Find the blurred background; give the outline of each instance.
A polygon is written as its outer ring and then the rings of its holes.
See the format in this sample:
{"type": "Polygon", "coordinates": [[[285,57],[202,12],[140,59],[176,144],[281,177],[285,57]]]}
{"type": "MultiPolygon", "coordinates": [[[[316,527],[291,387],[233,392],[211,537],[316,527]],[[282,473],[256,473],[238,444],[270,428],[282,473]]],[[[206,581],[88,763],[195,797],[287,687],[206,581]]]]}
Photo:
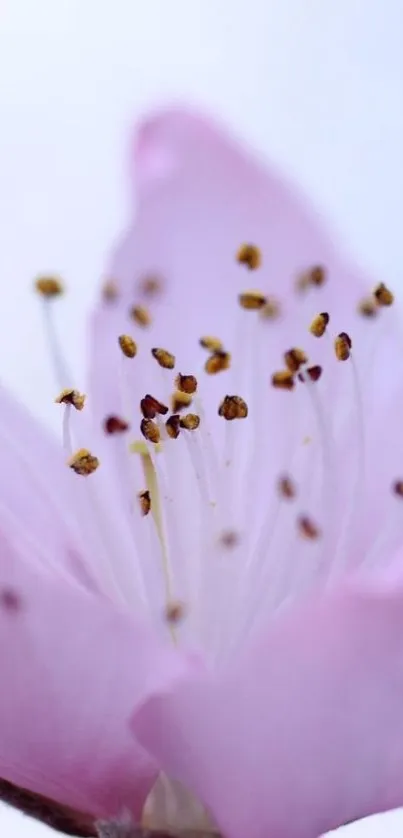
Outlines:
{"type": "MultiPolygon", "coordinates": [[[[53,388],[37,302],[31,291],[32,277],[39,271],[54,270],[64,275],[70,291],[60,309],[61,328],[69,338],[68,355],[78,375],[82,372],[85,316],[98,283],[110,244],[127,219],[129,195],[127,168],[130,132],[137,118],[148,109],[167,102],[191,103],[218,116],[261,155],[299,184],[314,202],[321,206],[355,258],[374,275],[395,286],[402,283],[401,232],[403,213],[403,53],[402,46],[403,8],[398,0],[257,0],[37,0],[0,0],[0,274],[1,278],[0,359],[2,377],[49,422],[53,412],[48,397],[53,388]]],[[[394,813],[339,831],[347,838],[403,835],[403,814],[394,813]]],[[[45,838],[50,832],[0,807],[0,835],[45,838]]]]}

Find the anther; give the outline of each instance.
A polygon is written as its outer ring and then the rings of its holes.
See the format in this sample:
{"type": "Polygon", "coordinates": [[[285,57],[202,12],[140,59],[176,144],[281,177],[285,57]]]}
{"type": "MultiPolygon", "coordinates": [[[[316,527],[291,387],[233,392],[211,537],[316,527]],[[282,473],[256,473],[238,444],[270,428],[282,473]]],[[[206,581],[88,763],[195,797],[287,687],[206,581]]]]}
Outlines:
{"type": "Polygon", "coordinates": [[[278,483],[278,489],[280,496],[286,499],[293,499],[296,495],[296,489],[295,485],[289,476],[284,475],[279,478],[278,483]]]}
{"type": "Polygon", "coordinates": [[[264,306],[260,310],[260,316],[262,319],[271,320],[277,319],[280,315],[281,311],[280,303],[273,297],[267,297],[264,306]]]}
{"type": "Polygon", "coordinates": [[[192,399],[191,395],[181,391],[177,390],[171,395],[171,409],[173,413],[177,413],[185,408],[190,406],[192,399]]]}
{"type": "Polygon", "coordinates": [[[403,480],[396,480],[393,485],[393,491],[395,495],[399,497],[403,497],[403,480]]]}
{"type": "Polygon", "coordinates": [[[394,296],[393,294],[384,283],[379,283],[375,289],[373,293],[376,300],[379,306],[383,306],[387,307],[392,305],[394,301],[394,296]]]}
{"type": "Polygon", "coordinates": [[[174,355],[167,350],[160,348],[152,348],[151,353],[158,363],[160,367],[167,369],[174,369],[176,359],[174,355]]]}
{"type": "Polygon", "coordinates": [[[86,397],[85,394],[81,394],[78,390],[66,388],[67,389],[63,389],[55,399],[55,403],[61,404],[72,405],[77,410],[82,410],[84,406],[86,397]]]}
{"type": "Polygon", "coordinates": [[[197,388],[197,380],[195,376],[190,374],[183,375],[179,373],[174,381],[178,391],[186,393],[188,395],[192,395],[196,392],[197,388]]]}
{"type": "Polygon", "coordinates": [[[341,332],[335,339],[334,346],[337,359],[341,361],[347,361],[350,357],[350,352],[352,345],[351,339],[347,333],[341,332]]]}
{"type": "Polygon", "coordinates": [[[41,295],[46,298],[50,299],[59,296],[63,293],[64,289],[63,285],[60,279],[56,276],[41,276],[36,279],[35,284],[36,291],[41,295]]]}
{"type": "Polygon", "coordinates": [[[219,539],[221,545],[227,549],[233,549],[239,544],[240,540],[240,536],[236,531],[232,530],[227,530],[222,532],[219,539]]]}
{"type": "Polygon", "coordinates": [[[247,310],[261,310],[265,306],[267,301],[265,295],[261,292],[257,290],[249,290],[240,294],[238,298],[241,307],[247,310]]]}
{"type": "Polygon", "coordinates": [[[303,382],[306,380],[306,375],[311,381],[315,382],[318,381],[322,374],[323,368],[319,365],[314,365],[309,367],[302,373],[298,373],[298,379],[303,382]]]}
{"type": "Polygon", "coordinates": [[[160,442],[160,431],[158,426],[155,422],[148,418],[143,418],[141,422],[140,427],[141,432],[147,441],[156,444],[160,442]]]}
{"type": "Polygon", "coordinates": [[[130,358],[134,358],[137,353],[137,346],[135,342],[132,337],[126,334],[124,334],[119,336],[118,341],[122,352],[126,357],[130,358]]]}
{"type": "Polygon", "coordinates": [[[311,334],[319,338],[323,336],[329,323],[330,318],[328,312],[322,312],[314,317],[310,325],[309,330],[311,334]]]}
{"type": "Polygon", "coordinates": [[[178,601],[173,601],[168,603],[165,610],[165,618],[168,623],[172,626],[176,625],[184,618],[185,614],[185,609],[184,604],[178,601]]]}
{"type": "Polygon", "coordinates": [[[303,364],[307,363],[308,359],[306,353],[302,350],[298,348],[293,348],[284,353],[284,358],[285,364],[288,370],[292,373],[296,373],[300,368],[303,364]]]}
{"type": "Polygon", "coordinates": [[[204,367],[205,370],[208,374],[213,375],[225,370],[229,369],[230,365],[231,357],[230,353],[223,350],[213,352],[206,361],[204,367]]]}
{"type": "Polygon", "coordinates": [[[116,283],[113,279],[108,279],[104,284],[102,290],[102,296],[105,302],[110,303],[114,302],[118,298],[119,294],[118,287],[116,283]]]}
{"type": "Polygon", "coordinates": [[[218,409],[218,414],[229,421],[236,419],[242,419],[248,417],[248,407],[244,399],[236,395],[226,395],[224,399],[221,403],[218,409]]]}
{"type": "Polygon", "coordinates": [[[250,244],[243,244],[239,248],[236,256],[237,260],[240,264],[244,264],[249,270],[255,270],[260,267],[262,261],[260,249],[256,245],[250,244]]]}
{"type": "Polygon", "coordinates": [[[322,286],[326,280],[326,271],[324,267],[319,265],[316,265],[303,272],[297,280],[297,289],[303,291],[313,286],[318,287],[322,286]]]}
{"type": "Polygon", "coordinates": [[[5,587],[0,590],[0,608],[2,608],[6,611],[10,613],[15,613],[21,610],[23,603],[21,597],[17,591],[9,587],[5,587]]]}
{"type": "Polygon", "coordinates": [[[179,436],[180,432],[180,418],[178,414],[172,414],[166,421],[165,425],[169,438],[175,439],[179,436]]]}
{"type": "Polygon", "coordinates": [[[288,390],[290,391],[294,389],[295,384],[294,375],[288,370],[283,370],[273,373],[271,380],[272,386],[278,389],[288,390]]]}
{"type": "Polygon", "coordinates": [[[213,353],[222,351],[223,347],[222,343],[220,339],[212,336],[204,336],[199,339],[200,346],[209,351],[213,353]]]}
{"type": "Polygon", "coordinates": [[[82,448],[77,451],[69,458],[68,463],[69,467],[77,474],[83,476],[87,476],[93,473],[100,465],[99,459],[91,454],[89,450],[82,448]]]}
{"type": "Polygon", "coordinates": [[[153,298],[160,294],[163,288],[163,282],[161,278],[155,275],[150,275],[142,278],[139,282],[139,289],[141,293],[145,296],[149,298],[153,298]]]}
{"type": "Polygon", "coordinates": [[[140,408],[143,415],[145,419],[154,419],[158,414],[163,415],[167,415],[169,408],[150,394],[146,394],[144,398],[140,401],[140,408]]]}
{"type": "Polygon", "coordinates": [[[103,424],[104,430],[106,434],[111,435],[122,433],[129,429],[129,423],[125,420],[115,415],[111,415],[106,417],[103,424]]]}
{"type": "Polygon", "coordinates": [[[358,312],[363,316],[370,319],[376,317],[378,313],[379,307],[377,303],[373,297],[369,297],[361,300],[358,305],[358,312]]]}
{"type": "Polygon", "coordinates": [[[144,328],[150,326],[151,322],[151,317],[149,312],[147,308],[143,306],[139,305],[134,305],[130,310],[129,314],[134,321],[138,325],[144,328]]]}
{"type": "Polygon", "coordinates": [[[297,524],[300,534],[305,538],[311,540],[315,540],[320,536],[320,532],[318,528],[314,522],[307,516],[303,515],[298,518],[297,524]]]}
{"type": "Polygon", "coordinates": [[[144,517],[148,515],[151,509],[151,498],[149,490],[144,490],[138,494],[138,497],[140,508],[141,513],[144,517]]]}
{"type": "Polygon", "coordinates": [[[192,431],[197,429],[200,424],[200,418],[197,414],[189,413],[179,418],[180,426],[181,428],[192,431]]]}

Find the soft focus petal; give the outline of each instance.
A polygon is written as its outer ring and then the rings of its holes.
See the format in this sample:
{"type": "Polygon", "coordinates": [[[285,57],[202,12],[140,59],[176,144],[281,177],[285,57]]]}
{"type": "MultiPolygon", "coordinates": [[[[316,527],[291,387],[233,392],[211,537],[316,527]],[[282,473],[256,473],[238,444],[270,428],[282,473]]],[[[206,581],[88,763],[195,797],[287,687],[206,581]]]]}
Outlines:
{"type": "Polygon", "coordinates": [[[181,666],[171,650],[165,648],[145,627],[82,590],[16,555],[10,544],[2,538],[0,544],[0,777],[78,810],[98,816],[117,815],[124,806],[138,817],[145,797],[155,777],[155,765],[131,737],[127,722],[134,707],[152,691],[167,686],[181,666]]]}
{"type": "Polygon", "coordinates": [[[134,729],[140,740],[174,778],[181,780],[208,806],[226,838],[268,838],[313,838],[351,820],[403,804],[403,590],[343,590],[308,602],[289,613],[283,613],[226,675],[179,685],[170,694],[152,699],[134,720],[134,729]]]}

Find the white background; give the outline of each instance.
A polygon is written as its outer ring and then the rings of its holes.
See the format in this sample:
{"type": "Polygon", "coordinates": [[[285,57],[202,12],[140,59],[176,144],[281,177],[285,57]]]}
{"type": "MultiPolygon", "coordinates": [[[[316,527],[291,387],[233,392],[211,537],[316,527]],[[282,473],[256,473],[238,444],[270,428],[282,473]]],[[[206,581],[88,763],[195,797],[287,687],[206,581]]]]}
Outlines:
{"type": "MultiPolygon", "coordinates": [[[[198,103],[224,119],[249,142],[299,182],[324,207],[358,259],[395,288],[402,282],[403,166],[403,9],[397,0],[117,0],[0,0],[0,374],[45,418],[51,421],[51,381],[37,304],[29,288],[33,274],[44,269],[60,270],[66,277],[72,292],[63,304],[61,319],[69,354],[79,377],[83,367],[83,316],[100,275],[108,244],[125,219],[127,196],[124,165],[129,128],[145,108],[171,99],[198,103]]],[[[403,835],[403,814],[392,814],[344,830],[346,837],[403,835]]],[[[0,835],[37,838],[48,831],[0,808],[0,835]]]]}

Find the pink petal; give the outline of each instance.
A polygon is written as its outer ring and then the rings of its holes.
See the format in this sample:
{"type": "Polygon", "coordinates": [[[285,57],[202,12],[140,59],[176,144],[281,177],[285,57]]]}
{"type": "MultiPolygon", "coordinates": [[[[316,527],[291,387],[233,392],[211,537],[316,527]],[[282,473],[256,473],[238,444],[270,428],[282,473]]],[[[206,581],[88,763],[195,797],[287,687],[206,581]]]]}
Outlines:
{"type": "Polygon", "coordinates": [[[326,597],[317,598],[278,618],[228,673],[178,685],[165,696],[151,699],[134,721],[135,734],[173,777],[182,781],[208,806],[226,838],[268,838],[313,838],[340,825],[378,811],[403,805],[403,594],[402,590],[340,590],[326,597]]]}
{"type": "Polygon", "coordinates": [[[147,628],[84,591],[16,555],[10,544],[2,538],[0,542],[0,776],[6,780],[84,812],[97,816],[118,815],[124,806],[138,816],[156,773],[155,764],[132,739],[128,726],[131,710],[153,690],[166,687],[182,666],[147,628]]]}

